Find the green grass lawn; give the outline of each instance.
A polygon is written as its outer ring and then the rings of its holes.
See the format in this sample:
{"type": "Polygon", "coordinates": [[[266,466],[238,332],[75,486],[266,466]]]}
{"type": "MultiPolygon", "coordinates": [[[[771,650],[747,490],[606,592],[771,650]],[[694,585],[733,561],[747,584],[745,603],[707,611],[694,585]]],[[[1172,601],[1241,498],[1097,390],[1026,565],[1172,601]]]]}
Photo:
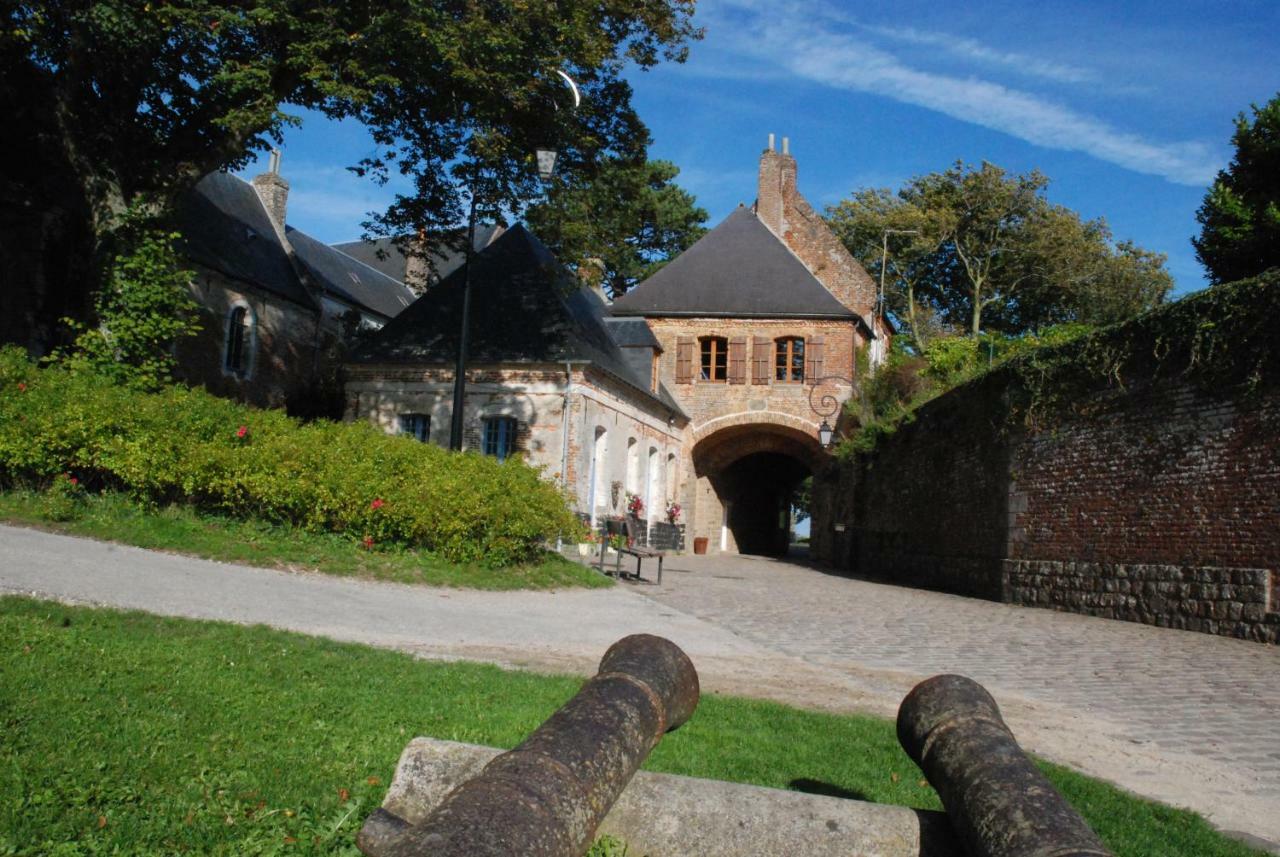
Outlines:
{"type": "MultiPolygon", "coordinates": [[[[416,734],[510,748],[577,690],[580,680],[506,671],[480,664],[418,662],[406,655],[266,629],[66,606],[20,598],[0,598],[0,855],[159,854],[357,854],[353,839],[363,818],[380,803],[404,744],[416,734]]],[[[686,726],[665,738],[645,765],[648,769],[782,787],[805,787],[920,808],[939,808],[937,797],[896,743],[890,721],[807,712],[769,703],[709,695],[686,726]]],[[[1258,854],[1217,834],[1198,816],[1141,800],[1072,772],[1046,765],[1045,770],[1120,857],[1258,854]]]]}
{"type": "Polygon", "coordinates": [[[424,552],[378,545],[372,551],[350,538],[339,534],[317,534],[290,527],[205,514],[178,505],[148,511],[119,494],[89,495],[72,507],[75,515],[68,520],[51,520],[45,495],[26,490],[0,492],[0,521],[36,526],[49,530],[241,564],[293,570],[308,569],[329,574],[410,583],[492,590],[612,586],[612,580],[586,567],[549,552],[543,563],[502,569],[453,564],[424,552]]]}

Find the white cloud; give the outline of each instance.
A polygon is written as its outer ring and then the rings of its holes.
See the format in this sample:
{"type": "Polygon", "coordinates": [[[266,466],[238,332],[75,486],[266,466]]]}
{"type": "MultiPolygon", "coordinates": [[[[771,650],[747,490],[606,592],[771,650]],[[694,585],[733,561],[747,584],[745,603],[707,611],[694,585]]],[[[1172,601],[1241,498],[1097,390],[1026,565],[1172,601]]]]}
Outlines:
{"type": "MultiPolygon", "coordinates": [[[[1160,142],[1114,127],[1105,121],[1038,94],[974,76],[962,77],[924,71],[910,66],[890,52],[873,46],[842,17],[814,3],[797,4],[783,0],[726,0],[713,10],[717,23],[710,29],[721,43],[749,62],[766,61],[813,82],[843,90],[872,93],[942,113],[954,118],[999,131],[1047,148],[1081,152],[1140,173],[1159,175],[1175,183],[1199,186],[1210,182],[1221,164],[1220,152],[1203,142],[1160,142]]],[[[1070,66],[1044,66],[1042,73],[1070,74],[1070,66]]],[[[987,49],[975,43],[958,51],[981,52],[987,49]]],[[[915,34],[933,39],[937,34],[915,34]]],[[[1000,55],[991,51],[988,60],[1000,55]]]]}
{"type": "Polygon", "coordinates": [[[1026,55],[1021,53],[1003,51],[991,48],[973,39],[908,27],[893,27],[866,25],[860,25],[868,32],[906,43],[938,48],[957,57],[989,65],[1007,68],[1028,76],[1037,77],[1061,83],[1097,83],[1100,78],[1096,72],[1090,69],[1026,55]]]}

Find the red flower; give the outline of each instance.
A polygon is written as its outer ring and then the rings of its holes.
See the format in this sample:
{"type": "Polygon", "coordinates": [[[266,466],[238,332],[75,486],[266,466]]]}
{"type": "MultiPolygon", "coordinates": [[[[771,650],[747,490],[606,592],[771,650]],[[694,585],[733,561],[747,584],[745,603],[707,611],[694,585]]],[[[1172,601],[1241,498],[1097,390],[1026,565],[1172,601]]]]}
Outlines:
{"type": "Polygon", "coordinates": [[[69,477],[70,484],[74,486],[74,485],[78,485],[78,479],[75,477],[69,477]]]}
{"type": "Polygon", "coordinates": [[[370,536],[366,535],[362,540],[363,546],[367,549],[372,549],[374,544],[374,539],[370,536]]]}
{"type": "Polygon", "coordinates": [[[249,433],[249,429],[247,425],[241,425],[236,432],[236,437],[240,439],[246,439],[249,433]]]}
{"type": "Polygon", "coordinates": [[[28,386],[23,382],[19,381],[17,384],[18,390],[21,392],[25,392],[28,386]]]}
{"type": "Polygon", "coordinates": [[[382,507],[385,503],[384,499],[379,498],[375,498],[370,505],[371,509],[376,511],[382,507]]]}

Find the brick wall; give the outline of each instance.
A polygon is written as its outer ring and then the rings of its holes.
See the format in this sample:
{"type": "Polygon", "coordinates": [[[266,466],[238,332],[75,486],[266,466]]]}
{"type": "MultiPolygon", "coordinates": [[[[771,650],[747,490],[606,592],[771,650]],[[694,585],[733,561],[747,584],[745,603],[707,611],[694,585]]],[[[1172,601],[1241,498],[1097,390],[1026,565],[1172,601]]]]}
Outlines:
{"type": "Polygon", "coordinates": [[[869,454],[830,468],[815,481],[814,556],[858,573],[905,583],[1037,606],[1272,642],[1280,635],[1280,388],[1251,389],[1247,382],[1207,385],[1181,372],[1126,377],[1124,388],[1102,381],[1073,394],[1073,406],[1031,431],[1009,411],[1017,381],[1013,372],[998,371],[925,405],[915,422],[902,427],[869,454]]]}

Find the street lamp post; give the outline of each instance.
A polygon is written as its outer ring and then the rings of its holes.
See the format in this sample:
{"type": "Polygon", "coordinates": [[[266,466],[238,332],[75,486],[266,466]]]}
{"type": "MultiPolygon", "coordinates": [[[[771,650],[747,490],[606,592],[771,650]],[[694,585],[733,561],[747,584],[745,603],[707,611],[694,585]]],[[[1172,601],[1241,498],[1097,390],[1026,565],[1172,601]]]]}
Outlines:
{"type": "MultiPolygon", "coordinates": [[[[472,175],[466,244],[464,251],[464,281],[459,343],[455,369],[450,431],[450,450],[461,451],[463,447],[466,371],[470,339],[470,322],[472,287],[472,267],[475,251],[474,247],[477,215],[476,202],[476,191],[477,183],[472,175]]],[[[552,177],[557,157],[557,150],[549,146],[540,146],[535,149],[536,166],[540,180],[546,182],[552,177]]],[[[562,71],[556,73],[566,81],[572,92],[574,108],[580,104],[580,97],[576,84],[562,71]]]]}

